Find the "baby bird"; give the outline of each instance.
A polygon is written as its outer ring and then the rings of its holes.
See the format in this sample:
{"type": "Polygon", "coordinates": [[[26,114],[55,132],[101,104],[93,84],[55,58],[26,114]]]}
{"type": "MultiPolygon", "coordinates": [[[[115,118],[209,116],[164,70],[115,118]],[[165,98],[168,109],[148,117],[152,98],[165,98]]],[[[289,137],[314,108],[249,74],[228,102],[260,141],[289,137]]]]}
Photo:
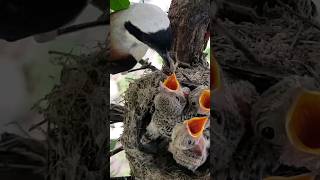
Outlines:
{"type": "MultiPolygon", "coordinates": [[[[172,153],[174,158],[177,163],[187,168],[193,172],[205,162],[208,156],[208,149],[210,145],[209,137],[204,134],[205,127],[208,120],[208,117],[196,117],[186,120],[182,123],[178,124],[174,127],[173,132],[171,138],[172,141],[170,142],[168,151],[172,153]]],[[[206,130],[209,131],[209,129],[206,130]]]]}
{"type": "Polygon", "coordinates": [[[210,103],[211,110],[210,114],[211,118],[210,141],[211,146],[210,151],[211,163],[217,171],[218,170],[229,166],[228,164],[231,160],[234,153],[245,131],[245,122],[241,116],[235,100],[232,93],[228,87],[228,84],[223,81],[225,81],[220,67],[213,54],[211,57],[210,72],[210,87],[211,93],[213,97],[210,103]]]}
{"type": "Polygon", "coordinates": [[[196,115],[203,115],[207,116],[210,115],[210,91],[208,87],[202,85],[191,91],[188,97],[189,103],[189,107],[187,113],[193,116],[196,115]]]}
{"type": "Polygon", "coordinates": [[[146,133],[142,137],[140,141],[142,145],[147,144],[156,139],[160,137],[169,138],[171,137],[172,130],[174,126],[178,123],[182,121],[181,115],[185,107],[186,103],[186,98],[184,94],[185,89],[181,87],[177,79],[175,74],[171,74],[173,75],[168,76],[164,83],[160,82],[160,92],[156,95],[154,99],[155,111],[153,114],[150,124],[146,127],[146,133]]]}
{"type": "Polygon", "coordinates": [[[252,116],[252,121],[255,132],[256,135],[271,143],[275,147],[279,150],[279,162],[285,165],[306,168],[311,171],[316,172],[320,172],[320,130],[320,92],[315,79],[307,77],[291,76],[284,79],[263,93],[260,99],[253,105],[252,116]]]}

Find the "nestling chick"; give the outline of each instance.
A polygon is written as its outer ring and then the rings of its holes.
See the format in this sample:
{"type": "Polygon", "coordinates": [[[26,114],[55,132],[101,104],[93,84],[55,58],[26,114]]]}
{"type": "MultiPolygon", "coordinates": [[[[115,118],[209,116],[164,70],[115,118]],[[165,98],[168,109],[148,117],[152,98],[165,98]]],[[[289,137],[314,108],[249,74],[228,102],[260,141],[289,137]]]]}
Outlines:
{"type": "Polygon", "coordinates": [[[224,81],[223,75],[221,70],[214,56],[211,56],[210,73],[211,84],[210,88],[212,96],[211,105],[211,126],[210,135],[211,143],[210,154],[212,159],[212,163],[214,167],[218,170],[221,168],[227,167],[231,159],[233,154],[237,147],[244,133],[245,129],[245,122],[240,114],[236,103],[233,97],[231,92],[224,81]]]}
{"type": "Polygon", "coordinates": [[[141,140],[141,144],[147,144],[156,139],[160,137],[170,138],[172,131],[173,127],[178,123],[182,121],[182,117],[181,116],[186,104],[186,99],[184,95],[183,90],[180,85],[177,79],[175,74],[170,75],[164,82],[160,82],[160,92],[155,96],[154,101],[155,107],[155,111],[153,114],[152,119],[150,123],[147,127],[147,131],[143,136],[141,140]]]}
{"type": "Polygon", "coordinates": [[[189,105],[187,113],[193,115],[191,116],[198,115],[206,115],[206,116],[210,115],[210,91],[208,87],[202,85],[191,91],[188,97],[189,103],[189,105]]]}
{"type": "MultiPolygon", "coordinates": [[[[178,124],[174,127],[173,132],[171,138],[172,142],[170,142],[168,151],[172,153],[174,158],[177,163],[187,168],[193,172],[205,162],[208,156],[208,149],[210,145],[210,141],[208,137],[203,134],[204,129],[208,119],[207,117],[195,117],[188,120],[185,120],[182,124],[178,124]]],[[[209,129],[206,130],[209,131],[209,129]]]]}
{"type": "Polygon", "coordinates": [[[281,163],[286,165],[298,167],[304,167],[314,172],[319,172],[320,170],[320,116],[320,93],[316,81],[312,78],[306,77],[292,76],[286,78],[275,85],[262,94],[261,99],[254,104],[252,112],[252,122],[255,129],[255,133],[279,149],[281,163]]]}

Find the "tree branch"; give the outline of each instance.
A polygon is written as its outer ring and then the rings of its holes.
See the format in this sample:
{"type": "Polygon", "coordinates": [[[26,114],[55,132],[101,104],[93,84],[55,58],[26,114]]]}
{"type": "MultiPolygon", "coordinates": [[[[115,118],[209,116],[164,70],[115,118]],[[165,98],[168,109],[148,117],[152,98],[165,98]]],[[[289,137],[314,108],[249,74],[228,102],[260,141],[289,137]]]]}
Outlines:
{"type": "Polygon", "coordinates": [[[122,106],[114,104],[111,104],[110,109],[110,124],[111,124],[119,122],[123,122],[124,120],[124,114],[125,108],[122,106]]]}
{"type": "Polygon", "coordinates": [[[65,28],[59,29],[57,30],[57,34],[59,35],[63,35],[65,34],[74,32],[89,28],[101,26],[107,26],[105,25],[109,24],[109,20],[108,19],[106,20],[102,20],[90,22],[85,23],[81,24],[73,25],[65,28]]]}
{"type": "Polygon", "coordinates": [[[110,151],[109,155],[110,153],[110,157],[122,151],[123,149],[124,151],[123,146],[119,146],[121,147],[114,149],[116,150],[110,151]]]}

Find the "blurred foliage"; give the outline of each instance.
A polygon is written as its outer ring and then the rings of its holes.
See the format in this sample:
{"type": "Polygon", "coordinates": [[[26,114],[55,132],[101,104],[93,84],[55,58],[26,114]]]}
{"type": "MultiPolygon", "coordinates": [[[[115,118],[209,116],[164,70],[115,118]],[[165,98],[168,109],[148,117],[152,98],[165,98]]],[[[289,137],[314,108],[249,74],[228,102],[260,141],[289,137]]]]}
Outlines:
{"type": "Polygon", "coordinates": [[[111,139],[110,142],[110,151],[114,149],[116,145],[117,141],[117,139],[111,139]]]}
{"type": "Polygon", "coordinates": [[[133,74],[135,73],[130,73],[126,75],[117,82],[118,84],[119,89],[120,89],[119,93],[121,94],[122,93],[129,87],[130,81],[129,79],[133,79],[138,77],[133,74]]]}
{"type": "Polygon", "coordinates": [[[111,10],[116,11],[117,11],[121,10],[126,9],[128,8],[130,4],[129,0],[110,0],[110,4],[111,10]]]}
{"type": "Polygon", "coordinates": [[[48,61],[44,61],[39,60],[35,61],[30,61],[24,65],[24,70],[28,83],[28,90],[31,94],[31,102],[32,104],[36,102],[50,92],[51,90],[59,81],[61,69],[62,67],[57,65],[53,65],[53,63],[48,61]]]}

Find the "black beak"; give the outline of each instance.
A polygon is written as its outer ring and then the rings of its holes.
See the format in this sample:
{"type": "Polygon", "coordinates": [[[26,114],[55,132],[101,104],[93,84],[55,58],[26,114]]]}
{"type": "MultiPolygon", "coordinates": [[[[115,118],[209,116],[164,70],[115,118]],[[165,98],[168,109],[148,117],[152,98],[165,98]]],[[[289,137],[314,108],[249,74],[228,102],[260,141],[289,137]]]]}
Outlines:
{"type": "Polygon", "coordinates": [[[171,57],[169,52],[167,51],[165,52],[160,54],[160,55],[162,58],[164,63],[163,70],[162,70],[164,74],[168,75],[168,76],[174,73],[176,68],[175,66],[175,62],[174,61],[171,57]]]}

